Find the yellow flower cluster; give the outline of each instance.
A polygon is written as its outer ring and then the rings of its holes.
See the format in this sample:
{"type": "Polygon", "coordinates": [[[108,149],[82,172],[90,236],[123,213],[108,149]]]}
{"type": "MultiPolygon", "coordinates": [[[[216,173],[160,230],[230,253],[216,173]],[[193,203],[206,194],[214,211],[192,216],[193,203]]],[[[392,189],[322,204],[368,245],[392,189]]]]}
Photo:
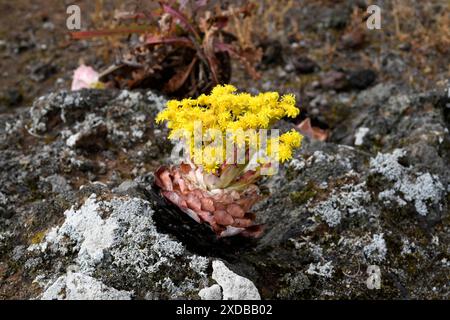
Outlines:
{"type": "MultiPolygon", "coordinates": [[[[237,89],[231,85],[217,85],[212,91],[210,95],[201,94],[197,99],[172,100],[167,103],[167,107],[157,115],[156,122],[166,121],[170,130],[169,139],[175,140],[182,137],[190,139],[190,150],[192,159],[197,149],[201,147],[202,165],[206,170],[213,171],[221,164],[219,160],[224,158],[226,145],[214,143],[215,139],[210,139],[206,144],[204,140],[200,145],[194,141],[196,130],[201,132],[202,138],[206,131],[218,132],[225,141],[231,132],[235,143],[239,145],[245,142],[254,141],[258,134],[258,129],[268,129],[278,120],[284,117],[296,118],[300,111],[295,105],[295,97],[289,94],[281,96],[276,92],[266,92],[253,96],[247,93],[237,93],[237,89]]],[[[275,160],[283,162],[292,158],[292,149],[300,146],[302,137],[297,131],[293,130],[282,135],[277,138],[268,138],[267,145],[267,151],[277,143],[277,147],[275,151],[275,160]]]]}

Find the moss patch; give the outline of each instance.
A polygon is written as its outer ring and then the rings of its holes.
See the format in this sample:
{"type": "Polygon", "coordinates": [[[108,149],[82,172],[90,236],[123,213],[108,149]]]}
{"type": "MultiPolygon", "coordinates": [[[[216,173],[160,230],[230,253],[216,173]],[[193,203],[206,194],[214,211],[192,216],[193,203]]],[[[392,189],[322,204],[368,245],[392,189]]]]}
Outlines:
{"type": "Polygon", "coordinates": [[[30,240],[31,244],[37,244],[41,243],[44,238],[46,234],[46,230],[42,230],[44,231],[40,231],[35,234],[34,235],[30,240]]]}
{"type": "Polygon", "coordinates": [[[310,199],[315,197],[318,193],[318,189],[314,182],[310,181],[308,183],[303,190],[290,193],[290,197],[293,203],[300,205],[304,204],[310,199]]]}

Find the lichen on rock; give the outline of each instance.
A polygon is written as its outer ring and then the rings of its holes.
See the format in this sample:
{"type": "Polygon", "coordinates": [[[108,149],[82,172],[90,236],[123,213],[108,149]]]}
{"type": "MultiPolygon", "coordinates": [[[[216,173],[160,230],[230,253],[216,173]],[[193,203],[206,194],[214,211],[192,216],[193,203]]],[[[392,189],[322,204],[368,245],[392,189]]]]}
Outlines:
{"type": "MultiPolygon", "coordinates": [[[[55,92],[35,100],[31,110],[20,109],[0,116],[0,237],[1,298],[40,299],[219,299],[235,297],[270,299],[407,299],[450,298],[448,278],[449,257],[449,193],[450,189],[448,99],[432,91],[412,95],[400,87],[381,84],[360,92],[347,110],[345,122],[334,122],[328,142],[306,140],[291,162],[279,167],[279,174],[265,181],[264,199],[252,209],[257,212],[257,223],[265,224],[265,232],[260,239],[217,239],[211,230],[194,222],[162,199],[154,185],[153,169],[169,161],[171,146],[166,142],[167,128],[148,125],[165,104],[165,98],[153,92],[131,92],[107,90],[83,90],[75,92],[55,92]],[[365,284],[369,265],[380,267],[381,290],[369,290],[365,284]],[[89,133],[95,145],[80,143],[76,146],[67,146],[66,139],[81,132],[89,133]],[[354,145],[357,128],[370,128],[360,145],[354,145]],[[105,123],[107,133],[90,129],[89,125],[105,123]]],[[[295,123],[279,121],[278,128],[295,129],[295,123]]],[[[336,99],[349,98],[336,93],[336,99]]]]}
{"type": "Polygon", "coordinates": [[[335,227],[340,223],[343,216],[362,215],[367,214],[364,204],[369,202],[371,198],[369,193],[365,188],[365,183],[354,185],[345,185],[331,194],[328,199],[318,204],[312,208],[312,212],[316,214],[320,217],[331,227],[335,227]]]}
{"type": "MultiPolygon", "coordinates": [[[[159,282],[149,282],[148,286],[172,298],[187,296],[188,292],[194,292],[205,283],[207,276],[205,272],[208,264],[208,259],[194,255],[190,255],[181,243],[170,239],[167,235],[158,233],[152,219],[153,211],[149,202],[137,198],[121,197],[114,197],[110,200],[100,200],[93,193],[78,210],[72,209],[66,211],[64,224],[49,231],[42,243],[30,246],[29,250],[45,252],[44,254],[58,254],[64,257],[71,253],[75,255],[70,266],[78,271],[74,274],[68,272],[60,277],[46,289],[52,292],[63,283],[67,286],[73,285],[79,279],[101,284],[105,281],[119,285],[121,279],[114,279],[122,273],[134,274],[136,283],[127,285],[137,290],[140,282],[147,277],[167,275],[159,282]],[[182,282],[171,280],[171,271],[178,270],[186,275],[182,282]],[[115,269],[118,274],[102,275],[99,271],[106,267],[115,269]],[[178,286],[178,292],[173,288],[178,286]]],[[[68,293],[66,297],[70,299],[76,297],[68,293]]],[[[97,290],[97,285],[92,288],[97,290]]]]}
{"type": "Polygon", "coordinates": [[[437,205],[441,211],[443,207],[439,205],[445,193],[445,189],[438,176],[428,173],[414,173],[408,168],[399,163],[400,158],[406,156],[406,152],[401,149],[396,149],[390,154],[383,154],[379,153],[375,158],[372,158],[370,164],[371,168],[371,172],[381,174],[389,181],[393,182],[392,188],[382,191],[379,196],[381,200],[390,201],[395,200],[398,204],[403,205],[406,201],[413,202],[417,213],[423,216],[428,215],[428,205],[437,205]]]}

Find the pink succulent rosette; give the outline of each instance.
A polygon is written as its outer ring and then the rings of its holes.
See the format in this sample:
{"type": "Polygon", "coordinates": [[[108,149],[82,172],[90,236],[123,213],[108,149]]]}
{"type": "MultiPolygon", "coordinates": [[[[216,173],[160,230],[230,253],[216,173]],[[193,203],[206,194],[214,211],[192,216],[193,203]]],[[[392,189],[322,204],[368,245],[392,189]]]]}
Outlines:
{"type": "Polygon", "coordinates": [[[205,173],[202,168],[191,164],[183,163],[177,166],[166,167],[162,166],[155,173],[155,181],[163,196],[199,223],[207,223],[220,238],[240,234],[247,237],[259,237],[263,230],[263,225],[255,224],[256,215],[250,211],[253,205],[262,198],[259,193],[259,188],[253,183],[260,175],[255,171],[248,171],[241,173],[241,169],[233,165],[223,165],[217,174],[205,173]]]}
{"type": "Polygon", "coordinates": [[[93,88],[99,81],[99,73],[95,71],[92,67],[82,64],[75,70],[71,87],[72,92],[73,91],[80,90],[86,88],[93,88]]]}

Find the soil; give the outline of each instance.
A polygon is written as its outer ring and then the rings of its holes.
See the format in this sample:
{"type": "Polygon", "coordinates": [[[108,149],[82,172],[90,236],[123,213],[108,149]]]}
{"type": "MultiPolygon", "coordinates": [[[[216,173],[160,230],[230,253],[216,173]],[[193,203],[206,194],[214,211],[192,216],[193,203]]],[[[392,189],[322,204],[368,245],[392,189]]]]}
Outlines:
{"type": "MultiPolygon", "coordinates": [[[[448,2],[444,0],[426,1],[395,1],[384,4],[382,8],[382,25],[380,30],[368,30],[361,21],[366,13],[364,1],[338,1],[312,0],[301,2],[272,3],[268,1],[260,2],[259,10],[264,10],[263,19],[255,18],[250,28],[254,35],[255,44],[262,46],[265,54],[260,69],[262,76],[258,82],[250,78],[235,64],[231,82],[241,90],[273,90],[296,93],[304,110],[310,109],[309,102],[315,98],[308,95],[309,89],[323,77],[330,78],[329,71],[343,72],[350,79],[346,84],[332,83],[324,91],[336,89],[357,90],[382,82],[393,82],[405,85],[417,91],[448,86],[450,59],[449,49],[450,33],[448,2]]],[[[20,0],[0,3],[0,66],[2,73],[0,80],[0,112],[8,112],[9,108],[29,106],[34,98],[57,89],[69,88],[73,71],[82,61],[101,71],[113,61],[117,48],[124,39],[100,39],[89,41],[72,41],[66,26],[66,10],[68,3],[55,0],[43,0],[31,1],[20,0]]],[[[132,11],[142,9],[150,5],[141,1],[76,1],[82,12],[82,29],[95,29],[111,26],[114,10],[132,11]]]]}

